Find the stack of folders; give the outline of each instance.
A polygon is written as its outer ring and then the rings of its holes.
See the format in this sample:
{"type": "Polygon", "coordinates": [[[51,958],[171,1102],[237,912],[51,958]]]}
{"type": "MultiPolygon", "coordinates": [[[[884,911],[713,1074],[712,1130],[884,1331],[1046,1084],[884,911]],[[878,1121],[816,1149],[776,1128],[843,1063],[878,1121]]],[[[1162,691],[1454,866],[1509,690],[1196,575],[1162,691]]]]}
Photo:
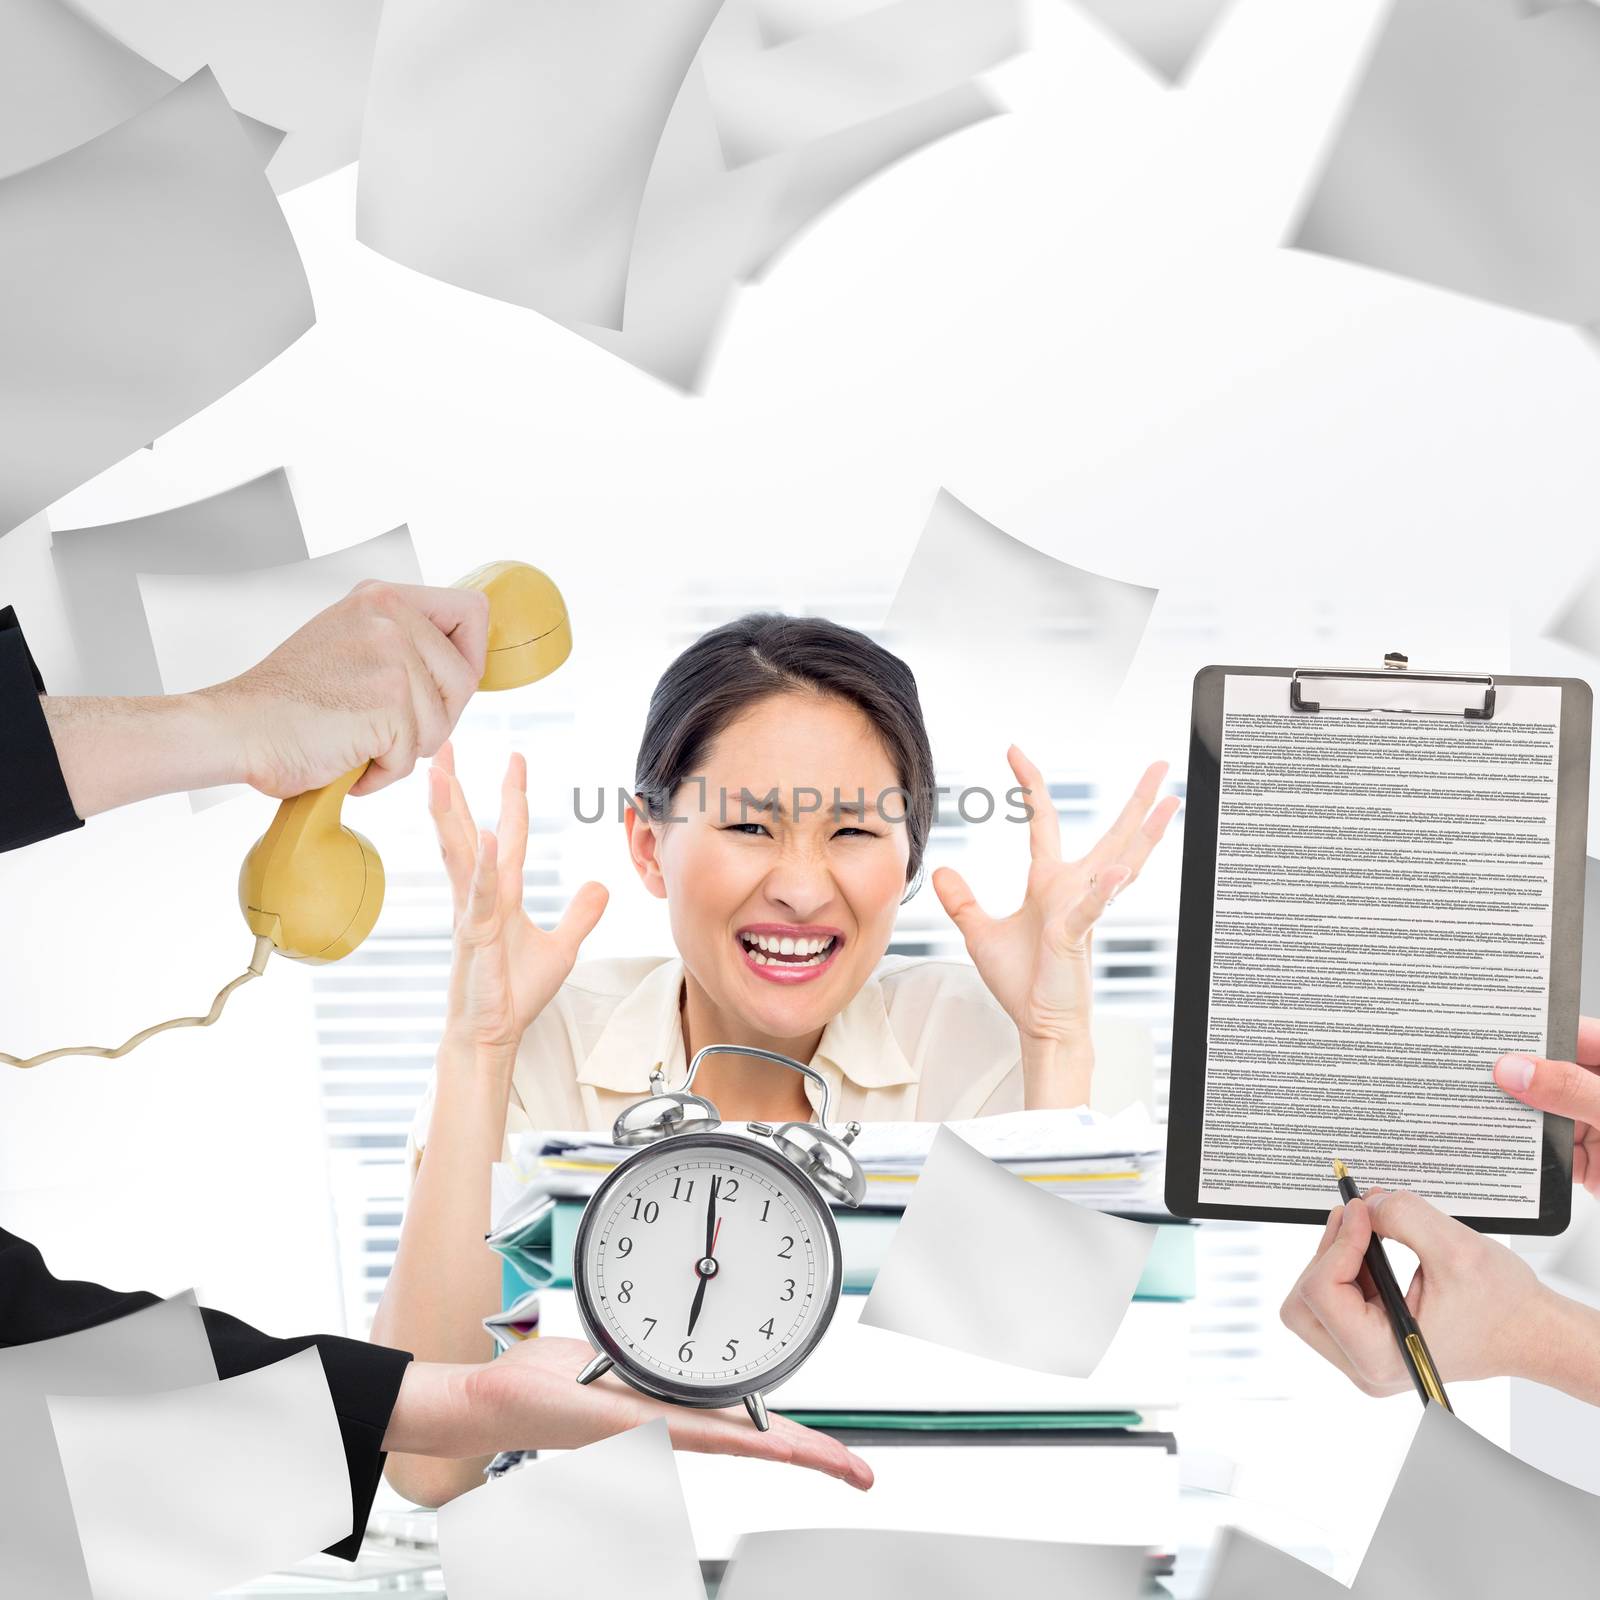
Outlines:
{"type": "MultiPolygon", "coordinates": [[[[1136,1545],[1149,1549],[1158,1569],[1169,1566],[1178,1530],[1178,1460],[1167,1420],[1183,1400],[1195,1273],[1194,1229],[1160,1210],[1160,1132],[1140,1110],[1109,1118],[1073,1111],[950,1124],[966,1140],[1032,1183],[1102,1209],[1161,1224],[1135,1299],[1109,1349],[1089,1378],[1067,1378],[1013,1366],[860,1324],[860,1314],[938,1125],[881,1123],[864,1130],[854,1146],[869,1175],[869,1200],[859,1211],[835,1207],[846,1288],[827,1335],[807,1363],[768,1397],[770,1407],[838,1437],[873,1465],[877,1483],[867,1495],[798,1467],[681,1453],[678,1463],[702,1561],[726,1560],[739,1534],[755,1528],[868,1527],[1136,1545]]],[[[628,1151],[595,1141],[592,1134],[526,1134],[510,1165],[497,1169],[493,1246],[504,1258],[504,1307],[493,1330],[500,1345],[536,1333],[582,1337],[571,1289],[572,1252],[585,1198],[628,1151]]]]}

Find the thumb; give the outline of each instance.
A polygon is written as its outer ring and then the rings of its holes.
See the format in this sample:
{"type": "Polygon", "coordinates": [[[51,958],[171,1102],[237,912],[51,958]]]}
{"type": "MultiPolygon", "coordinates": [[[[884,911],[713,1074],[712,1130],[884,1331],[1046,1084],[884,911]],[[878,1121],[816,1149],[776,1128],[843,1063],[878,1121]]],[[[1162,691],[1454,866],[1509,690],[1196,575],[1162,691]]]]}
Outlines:
{"type": "Polygon", "coordinates": [[[582,885],[572,898],[558,923],[556,932],[574,954],[597,924],[609,900],[609,890],[597,881],[589,881],[582,885]]]}
{"type": "Polygon", "coordinates": [[[1392,1238],[1412,1250],[1422,1263],[1435,1258],[1462,1234],[1471,1235],[1472,1230],[1416,1194],[1405,1191],[1385,1191],[1365,1198],[1374,1233],[1386,1238],[1392,1238]]]}
{"type": "Polygon", "coordinates": [[[932,884],[943,908],[964,936],[975,933],[990,920],[978,904],[972,891],[958,872],[947,866],[942,866],[932,874],[932,884]]]}
{"type": "Polygon", "coordinates": [[[1593,1124],[1600,1121],[1600,1075],[1573,1063],[1515,1054],[1502,1057],[1495,1063],[1494,1076],[1499,1087],[1514,1098],[1534,1108],[1593,1124]]]}

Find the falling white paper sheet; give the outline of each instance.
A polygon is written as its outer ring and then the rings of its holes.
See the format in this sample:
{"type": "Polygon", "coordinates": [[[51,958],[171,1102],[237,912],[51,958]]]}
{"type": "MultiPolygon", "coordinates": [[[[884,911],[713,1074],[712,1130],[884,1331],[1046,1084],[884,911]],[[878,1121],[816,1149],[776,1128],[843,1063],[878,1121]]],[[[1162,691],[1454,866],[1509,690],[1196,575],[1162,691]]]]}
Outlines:
{"type": "Polygon", "coordinates": [[[730,173],[724,166],[702,68],[698,61],[690,66],[661,136],[639,210],[629,265],[622,329],[573,323],[574,330],[633,364],[684,390],[696,388],[750,252],[756,227],[770,207],[773,175],[753,167],[730,173]]]}
{"type": "Polygon", "coordinates": [[[1013,538],[941,489],[884,623],[885,643],[911,666],[940,762],[958,765],[973,759],[983,747],[1016,739],[1042,767],[1051,759],[1046,743],[1059,740],[1104,712],[1126,676],[1154,607],[1158,591],[1079,568],[1013,538]]]}
{"type": "Polygon", "coordinates": [[[1595,1582],[1595,1530],[1600,1527],[1600,1499],[1532,1468],[1477,1434],[1456,1416],[1429,1403],[1351,1590],[1356,1600],[1454,1600],[1525,1593],[1534,1577],[1538,1593],[1555,1596],[1593,1593],[1595,1582]]]}
{"type": "Polygon", "coordinates": [[[356,232],[363,243],[416,270],[562,320],[621,330],[630,254],[647,177],[671,109],[720,0],[587,0],[581,4],[526,4],[521,0],[478,0],[441,7],[430,0],[387,0],[377,41],[361,149],[356,232]]]}
{"type": "Polygon", "coordinates": [[[1568,601],[1543,629],[1544,634],[1600,660],[1600,564],[1585,575],[1568,601]]]}
{"type": "Polygon", "coordinates": [[[409,530],[403,526],[357,545],[308,560],[267,568],[183,574],[139,574],[138,585],[165,693],[182,693],[232,678],[258,662],[310,618],[348,593],[358,581],[368,578],[411,584],[422,582],[409,530]]]}
{"type": "MultiPolygon", "coordinates": [[[[69,150],[151,105],[176,86],[176,80],[112,37],[65,0],[8,0],[0,10],[0,178],[69,150]]],[[[240,117],[264,167],[284,139],[281,131],[246,117],[240,117]]]]}
{"type": "Polygon", "coordinates": [[[1220,1530],[1208,1559],[1208,1577],[1203,1600],[1349,1600],[1349,1590],[1329,1575],[1234,1527],[1220,1530]]]}
{"type": "Polygon", "coordinates": [[[1074,0],[1078,7],[1092,16],[1170,85],[1182,79],[1231,0],[1074,0]]]}
{"type": "Polygon", "coordinates": [[[1292,246],[1373,267],[1512,308],[1584,326],[1600,322],[1600,187],[1594,183],[1594,151],[1600,147],[1600,7],[1566,4],[1530,18],[1511,0],[1396,0],[1291,242],[1292,246]]]}
{"type": "Polygon", "coordinates": [[[180,79],[209,64],[234,108],[289,133],[267,171],[279,194],[355,160],[359,152],[362,110],[382,0],[71,0],[139,54],[180,79]]]}
{"type": "Polygon", "coordinates": [[[541,1594],[583,1596],[585,1600],[704,1600],[704,1588],[665,1421],[659,1419],[575,1451],[546,1454],[446,1504],[437,1515],[440,1559],[451,1600],[525,1600],[533,1584],[541,1594]]]}
{"type": "Polygon", "coordinates": [[[315,1346],[258,1370],[208,1384],[147,1394],[49,1398],[49,1408],[94,1600],[195,1600],[311,1555],[349,1534],[352,1514],[350,1481],[340,1428],[320,1356],[315,1346]]]}
{"type": "Polygon", "coordinates": [[[634,365],[684,390],[696,389],[741,281],[754,277],[798,231],[851,191],[903,156],[1000,109],[992,97],[971,84],[836,134],[731,170],[725,164],[706,82],[707,71],[736,72],[764,48],[756,13],[747,2],[728,0],[716,17],[679,91],[654,157],[640,207],[629,263],[622,330],[569,322],[575,331],[634,365]]]}
{"type": "Polygon", "coordinates": [[[70,683],[51,682],[54,692],[101,695],[157,695],[163,692],[161,673],[146,621],[137,574],[207,572],[214,574],[305,561],[307,549],[286,472],[281,468],[207,498],[118,524],[53,532],[51,556],[76,645],[77,667],[70,683]]]}
{"type": "MultiPolygon", "coordinates": [[[[754,234],[744,269],[745,277],[758,280],[769,270],[775,257],[823,213],[893,164],[951,134],[1002,112],[1004,108],[988,90],[975,83],[966,83],[932,97],[770,158],[782,168],[772,200],[754,234]]],[[[767,163],[754,163],[737,171],[760,171],[767,163]]]]}
{"type": "Polygon", "coordinates": [[[0,1349],[0,1596],[5,1600],[89,1600],[91,1592],[46,1399],[49,1394],[116,1395],[216,1383],[216,1370],[200,1313],[191,1292],[93,1327],[34,1343],[0,1349]]]}
{"type": "Polygon", "coordinates": [[[759,41],[763,47],[772,47],[788,43],[803,34],[838,24],[882,8],[887,0],[748,0],[757,21],[759,41]]]}
{"type": "Polygon", "coordinates": [[[707,59],[707,77],[724,153],[729,166],[738,166],[832,135],[949,91],[1016,54],[1025,43],[1018,0],[895,0],[868,13],[813,31],[734,63],[707,59]]]}
{"type": "Polygon", "coordinates": [[[260,169],[259,159],[209,72],[202,71],[144,111],[73,150],[0,181],[0,437],[7,442],[0,474],[0,534],[221,396],[291,344],[315,320],[309,287],[284,216],[260,169]]]}
{"type": "Polygon", "coordinates": [[[1155,1227],[1093,1211],[1038,1189],[981,1155],[947,1128],[940,1129],[862,1312],[860,1322],[999,1361],[1061,1376],[1084,1377],[1092,1373],[1121,1324],[1155,1240],[1155,1227]]]}
{"type": "Polygon", "coordinates": [[[1144,1592],[1145,1552],[1138,1547],[1091,1545],[933,1533],[868,1530],[815,1529],[746,1534],[739,1542],[719,1588],[719,1600],[815,1600],[825,1590],[828,1600],[878,1600],[885,1595],[914,1595],[919,1600],[970,1600],[974,1596],[1081,1596],[1088,1600],[1133,1600],[1144,1592]]]}

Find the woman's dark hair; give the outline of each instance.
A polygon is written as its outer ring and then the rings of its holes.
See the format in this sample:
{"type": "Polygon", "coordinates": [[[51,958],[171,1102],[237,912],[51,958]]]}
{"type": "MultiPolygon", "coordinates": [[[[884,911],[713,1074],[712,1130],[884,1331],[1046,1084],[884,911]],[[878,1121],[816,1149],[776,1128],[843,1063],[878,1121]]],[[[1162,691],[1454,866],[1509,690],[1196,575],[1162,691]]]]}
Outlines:
{"type": "Polygon", "coordinates": [[[665,670],[653,691],[636,765],[635,790],[654,821],[668,817],[679,786],[692,774],[717,736],[749,707],[777,693],[811,693],[839,698],[857,707],[874,726],[894,766],[903,795],[884,800],[887,817],[902,807],[910,845],[906,879],[914,892],[936,806],[934,766],[914,676],[904,662],[861,632],[821,618],[762,612],[748,614],[709,631],[681,653],[665,670]]]}

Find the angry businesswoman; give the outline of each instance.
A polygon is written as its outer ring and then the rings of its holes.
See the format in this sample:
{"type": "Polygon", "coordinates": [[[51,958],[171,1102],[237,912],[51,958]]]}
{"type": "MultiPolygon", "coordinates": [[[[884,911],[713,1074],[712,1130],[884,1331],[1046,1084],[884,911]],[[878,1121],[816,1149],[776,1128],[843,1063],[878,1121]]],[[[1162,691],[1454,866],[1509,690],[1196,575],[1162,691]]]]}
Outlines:
{"type": "MultiPolygon", "coordinates": [[[[1057,818],[1037,766],[1013,745],[1007,760],[1028,798],[1029,871],[1021,906],[1003,918],[988,914],[950,866],[931,874],[936,895],[964,938],[970,962],[886,954],[898,908],[918,886],[937,798],[932,758],[912,670],[864,634],[823,619],[758,612],[709,631],[668,666],[650,701],[625,828],[631,865],[647,892],[666,900],[675,954],[575,962],[608,899],[601,884],[584,884],[554,930],[539,929],[524,912],[522,870],[528,831],[525,763],[514,755],[503,783],[498,830],[476,830],[447,745],[432,765],[430,803],[453,893],[455,932],[447,1020],[432,1083],[411,1131],[413,1192],[375,1333],[444,1360],[482,1351],[481,1318],[499,1308],[497,1260],[481,1244],[488,1227],[488,1170],[514,1134],[529,1129],[609,1129],[619,1111],[648,1092],[651,1067],[660,1062],[670,1088],[681,1084],[695,1049],[712,1042],[772,1049],[811,1065],[829,1085],[832,1118],[942,1120],[1087,1102],[1094,1063],[1090,1034],[1091,930],[1110,898],[1136,877],[1179,805],[1157,797],[1166,766],[1152,765],[1108,833],[1082,859],[1063,860],[1057,818]]],[[[694,1083],[728,1120],[814,1118],[814,1085],[755,1057],[709,1056],[694,1083]]],[[[476,1481],[467,1470],[402,1487],[436,1501],[476,1481]]]]}

